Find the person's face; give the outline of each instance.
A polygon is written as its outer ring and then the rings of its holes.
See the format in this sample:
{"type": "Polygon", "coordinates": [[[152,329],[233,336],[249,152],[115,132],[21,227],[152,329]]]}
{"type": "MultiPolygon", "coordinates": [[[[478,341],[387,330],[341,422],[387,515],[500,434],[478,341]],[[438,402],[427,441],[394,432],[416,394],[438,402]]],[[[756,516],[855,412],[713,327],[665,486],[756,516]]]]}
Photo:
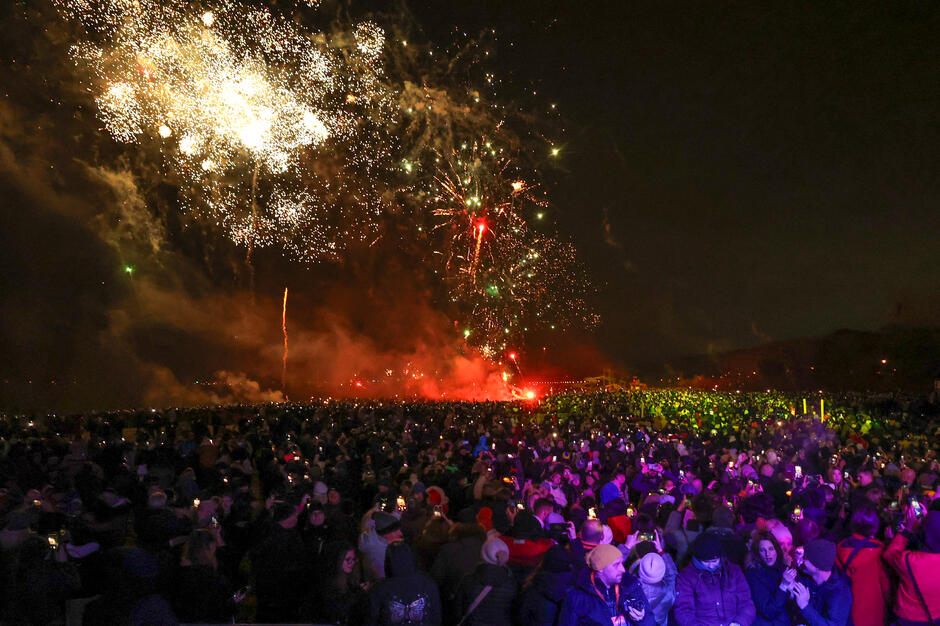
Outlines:
{"type": "Polygon", "coordinates": [[[561,485],[562,481],[562,477],[560,473],[555,473],[552,477],[552,484],[557,487],[561,485]]]}
{"type": "Polygon", "coordinates": [[[714,570],[719,566],[721,561],[720,556],[719,558],[711,559],[706,561],[702,561],[702,565],[706,568],[710,570],[714,570]]]}
{"type": "Polygon", "coordinates": [[[351,574],[355,566],[356,560],[356,556],[354,550],[349,550],[344,557],[342,563],[342,571],[347,575],[351,574]]]}
{"type": "Polygon", "coordinates": [[[619,583],[623,576],[625,570],[623,565],[622,560],[618,559],[598,572],[598,576],[605,585],[608,586],[619,583]]]}
{"type": "Polygon", "coordinates": [[[340,495],[336,490],[332,490],[328,492],[328,503],[332,505],[338,505],[340,502],[340,495]]]}
{"type": "Polygon", "coordinates": [[[772,542],[768,540],[761,540],[758,546],[758,550],[761,561],[768,566],[772,566],[776,563],[777,557],[777,552],[772,542]]]}
{"type": "Polygon", "coordinates": [[[311,525],[316,526],[320,526],[324,524],[325,520],[325,513],[321,510],[316,510],[311,512],[308,519],[311,525]]]}

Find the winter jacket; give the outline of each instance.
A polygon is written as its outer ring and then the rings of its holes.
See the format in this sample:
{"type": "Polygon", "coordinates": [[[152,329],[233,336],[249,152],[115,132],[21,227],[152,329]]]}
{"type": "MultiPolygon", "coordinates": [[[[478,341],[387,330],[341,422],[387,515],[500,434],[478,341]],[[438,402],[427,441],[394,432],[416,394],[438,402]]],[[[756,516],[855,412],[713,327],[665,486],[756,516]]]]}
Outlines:
{"type": "Polygon", "coordinates": [[[810,578],[801,578],[800,582],[808,587],[810,591],[810,600],[808,605],[799,611],[808,626],[844,626],[851,623],[852,595],[848,579],[837,570],[833,570],[829,579],[821,584],[817,584],[810,578]]]}
{"type": "MultiPolygon", "coordinates": [[[[656,626],[666,626],[669,621],[669,616],[676,599],[676,582],[678,571],[674,561],[668,553],[661,554],[666,566],[665,575],[659,583],[651,585],[641,582],[642,589],[651,607],[656,626]]],[[[636,561],[630,571],[634,572],[640,561],[636,561]]]]}
{"type": "MultiPolygon", "coordinates": [[[[783,567],[768,567],[762,563],[746,570],[745,575],[756,610],[756,617],[753,623],[754,626],[789,626],[790,622],[787,609],[789,594],[779,588],[782,579],[783,567]]],[[[778,561],[778,565],[783,565],[778,561]]]]}
{"type": "Polygon", "coordinates": [[[503,535],[500,538],[507,546],[509,550],[509,565],[511,565],[534,568],[539,564],[544,553],[556,543],[553,540],[545,538],[535,539],[530,539],[516,538],[503,535]]]}
{"type": "Polygon", "coordinates": [[[558,573],[538,571],[523,591],[518,617],[518,621],[526,626],[554,626],[557,622],[561,612],[562,603],[573,587],[575,576],[573,572],[558,573]]]}
{"type": "Polygon", "coordinates": [[[177,618],[184,622],[217,623],[231,622],[236,607],[233,598],[233,590],[227,581],[211,567],[202,565],[182,566],[175,571],[172,593],[168,599],[177,618]]]}
{"type": "Polygon", "coordinates": [[[632,574],[625,573],[620,583],[619,604],[613,606],[618,597],[615,589],[606,587],[595,577],[592,581],[592,571],[585,567],[576,577],[575,585],[563,602],[561,615],[557,623],[561,626],[609,626],[613,617],[620,615],[626,617],[626,624],[642,626],[654,626],[655,622],[652,611],[639,582],[632,574]],[[643,608],[644,616],[640,622],[634,622],[629,619],[628,607],[643,608]]]}
{"type": "Polygon", "coordinates": [[[755,619],[756,611],[746,579],[740,567],[723,559],[718,569],[712,572],[701,569],[693,558],[693,563],[684,568],[677,578],[677,597],[674,606],[674,615],[677,622],[683,626],[725,626],[733,622],[746,626],[751,625],[755,619]]]}
{"type": "Polygon", "coordinates": [[[370,624],[377,625],[405,625],[436,626],[442,623],[442,610],[437,586],[429,576],[417,570],[416,559],[410,547],[402,542],[397,542],[389,545],[386,551],[385,564],[386,578],[376,583],[370,594],[371,615],[370,624]]]}
{"type": "Polygon", "coordinates": [[[899,586],[895,606],[895,613],[900,618],[912,622],[929,623],[930,618],[937,620],[940,616],[940,553],[936,553],[908,550],[909,537],[903,533],[896,535],[884,554],[884,560],[894,568],[899,577],[899,586]],[[926,610],[915,586],[915,582],[927,605],[926,610]]]}
{"type": "Polygon", "coordinates": [[[463,623],[467,626],[512,626],[512,607],[517,591],[516,582],[508,567],[485,563],[481,563],[460,583],[457,594],[459,619],[466,616],[472,604],[486,586],[492,587],[488,593],[463,623]]]}
{"type": "Polygon", "coordinates": [[[445,604],[451,603],[461,579],[472,571],[480,559],[480,554],[484,539],[478,536],[464,536],[443,546],[435,560],[430,573],[439,586],[442,599],[445,604]]]}
{"type": "Polygon", "coordinates": [[[852,611],[852,626],[882,626],[886,625],[887,601],[890,596],[891,586],[882,557],[884,546],[880,541],[856,534],[838,544],[837,563],[849,579],[853,598],[852,611]]]}

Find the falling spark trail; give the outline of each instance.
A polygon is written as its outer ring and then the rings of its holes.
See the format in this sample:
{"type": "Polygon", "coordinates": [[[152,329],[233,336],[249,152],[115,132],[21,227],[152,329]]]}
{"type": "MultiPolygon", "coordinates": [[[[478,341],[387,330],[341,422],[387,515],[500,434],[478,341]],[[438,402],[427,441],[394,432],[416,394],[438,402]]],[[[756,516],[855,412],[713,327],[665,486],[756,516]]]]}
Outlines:
{"type": "Polygon", "coordinates": [[[282,329],[284,340],[284,345],[282,365],[282,374],[281,385],[282,391],[285,387],[286,375],[287,370],[288,348],[288,336],[286,322],[288,291],[288,287],[285,286],[282,309],[282,329]]]}
{"type": "Polygon", "coordinates": [[[481,245],[483,235],[486,229],[486,226],[484,222],[480,222],[476,227],[477,234],[476,237],[475,249],[471,267],[471,277],[475,277],[476,269],[478,265],[481,245]]]}

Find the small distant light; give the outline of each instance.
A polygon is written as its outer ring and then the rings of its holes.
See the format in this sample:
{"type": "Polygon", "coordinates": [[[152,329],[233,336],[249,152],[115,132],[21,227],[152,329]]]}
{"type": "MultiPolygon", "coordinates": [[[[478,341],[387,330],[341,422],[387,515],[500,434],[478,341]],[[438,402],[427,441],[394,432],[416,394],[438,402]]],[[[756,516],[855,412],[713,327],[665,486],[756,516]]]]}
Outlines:
{"type": "Polygon", "coordinates": [[[204,171],[212,171],[215,167],[215,162],[210,159],[206,159],[202,161],[201,166],[204,171]]]}
{"type": "Polygon", "coordinates": [[[358,100],[354,94],[351,93],[346,95],[346,102],[349,103],[354,103],[358,100]]]}
{"type": "Polygon", "coordinates": [[[514,192],[519,192],[524,186],[524,181],[519,180],[518,181],[514,181],[511,185],[514,192]]]}
{"type": "Polygon", "coordinates": [[[557,157],[558,156],[560,152],[560,148],[554,147],[551,150],[551,154],[553,157],[557,157]]]}
{"type": "Polygon", "coordinates": [[[202,20],[203,24],[207,27],[211,27],[215,20],[214,14],[210,11],[206,11],[202,16],[202,20]]]}
{"type": "Polygon", "coordinates": [[[538,212],[536,216],[539,220],[543,219],[544,215],[542,212],[538,212]]]}
{"type": "Polygon", "coordinates": [[[165,125],[161,125],[158,130],[161,137],[166,138],[171,137],[172,131],[169,127],[165,125]]]}
{"type": "Polygon", "coordinates": [[[124,267],[124,269],[125,273],[130,274],[131,274],[134,272],[134,268],[131,266],[128,265],[124,267]]]}
{"type": "Polygon", "coordinates": [[[471,332],[471,330],[469,329],[464,329],[463,334],[464,337],[466,338],[470,336],[471,332]]]}
{"type": "Polygon", "coordinates": [[[887,362],[887,360],[885,359],[881,359],[881,363],[884,364],[888,363],[887,362]]]}

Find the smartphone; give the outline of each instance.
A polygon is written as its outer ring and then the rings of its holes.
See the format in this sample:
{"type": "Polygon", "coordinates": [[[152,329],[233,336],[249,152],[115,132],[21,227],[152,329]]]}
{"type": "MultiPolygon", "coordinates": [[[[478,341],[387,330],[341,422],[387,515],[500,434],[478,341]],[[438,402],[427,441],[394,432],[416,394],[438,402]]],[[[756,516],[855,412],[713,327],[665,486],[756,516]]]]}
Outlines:
{"type": "Polygon", "coordinates": [[[802,468],[799,464],[794,467],[794,478],[797,479],[802,478],[802,468]]]}
{"type": "Polygon", "coordinates": [[[793,521],[797,522],[803,519],[803,511],[801,506],[796,506],[793,511],[792,517],[793,521]]]}
{"type": "Polygon", "coordinates": [[[502,479],[503,482],[507,484],[513,484],[513,480],[512,478],[507,476],[502,479]]]}
{"type": "Polygon", "coordinates": [[[733,470],[735,466],[735,465],[734,461],[729,461],[728,464],[728,470],[733,470]]]}
{"type": "Polygon", "coordinates": [[[594,520],[598,519],[597,518],[595,507],[590,507],[588,511],[588,519],[594,520]]]}
{"type": "Polygon", "coordinates": [[[52,533],[47,536],[48,545],[54,549],[58,547],[58,539],[57,534],[52,533]]]}
{"type": "Polygon", "coordinates": [[[519,510],[523,510],[525,507],[524,503],[520,502],[516,504],[516,508],[519,510]]]}
{"type": "Polygon", "coordinates": [[[396,502],[397,507],[399,511],[404,511],[406,507],[406,502],[403,496],[398,496],[396,502]]]}
{"type": "Polygon", "coordinates": [[[439,518],[443,517],[443,514],[441,505],[435,505],[433,511],[433,515],[435,518],[439,518]]]}
{"type": "Polygon", "coordinates": [[[193,501],[193,509],[198,509],[198,506],[199,508],[201,502],[199,498],[194,498],[193,501]]]}
{"type": "Polygon", "coordinates": [[[643,532],[638,534],[638,541],[655,541],[655,535],[650,532],[643,532]]]}
{"type": "Polygon", "coordinates": [[[626,510],[627,516],[631,518],[635,516],[635,511],[634,507],[632,505],[628,506],[626,510]]]}

